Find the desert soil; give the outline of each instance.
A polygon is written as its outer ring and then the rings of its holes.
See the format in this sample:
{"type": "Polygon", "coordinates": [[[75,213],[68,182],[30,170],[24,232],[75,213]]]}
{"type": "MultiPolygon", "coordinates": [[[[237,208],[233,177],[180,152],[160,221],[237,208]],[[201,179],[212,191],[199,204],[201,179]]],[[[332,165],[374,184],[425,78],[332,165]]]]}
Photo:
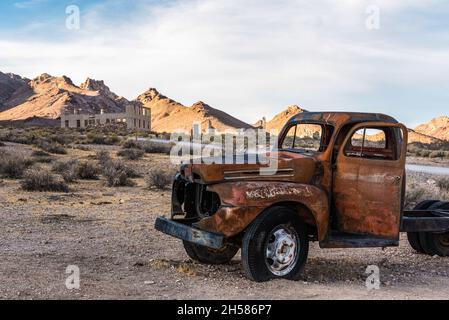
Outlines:
{"type": "MultiPolygon", "coordinates": [[[[209,266],[193,263],[184,252],[181,242],[155,231],[153,225],[157,216],[168,214],[170,207],[170,191],[148,190],[143,179],[137,179],[138,186],[130,188],[106,188],[103,181],[81,181],[71,186],[72,192],[66,194],[21,192],[19,182],[11,180],[3,180],[0,185],[0,297],[6,299],[290,299],[449,299],[449,258],[431,257],[417,254],[410,248],[404,235],[399,248],[366,249],[322,250],[315,243],[311,245],[310,255],[301,282],[275,281],[259,284],[247,280],[240,265],[239,255],[229,264],[221,266],[209,266]],[[380,269],[381,286],[379,290],[368,291],[365,285],[366,269],[369,265],[377,265],[380,269]],[[67,275],[66,267],[73,264],[80,268],[81,290],[68,290],[65,285],[67,275]]],[[[167,166],[168,157],[161,155],[146,155],[144,159],[135,162],[134,166],[144,174],[156,166],[167,166]]],[[[72,149],[65,158],[86,158],[93,153],[72,149]]],[[[31,147],[21,147],[25,153],[31,147]]]]}

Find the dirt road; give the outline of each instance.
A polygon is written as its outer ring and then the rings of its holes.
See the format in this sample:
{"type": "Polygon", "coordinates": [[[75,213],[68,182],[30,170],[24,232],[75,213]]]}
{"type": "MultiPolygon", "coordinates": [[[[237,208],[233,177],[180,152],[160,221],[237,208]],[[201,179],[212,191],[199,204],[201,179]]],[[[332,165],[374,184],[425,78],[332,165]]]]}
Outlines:
{"type": "Polygon", "coordinates": [[[102,190],[92,193],[87,191],[65,196],[34,194],[17,197],[17,186],[12,184],[3,188],[0,197],[0,297],[12,299],[92,299],[130,298],[145,299],[218,299],[222,298],[251,299],[372,299],[425,299],[430,298],[447,299],[449,295],[449,259],[435,258],[415,254],[403,239],[400,247],[390,249],[322,250],[313,244],[303,281],[296,282],[280,281],[258,284],[248,281],[244,276],[237,256],[231,264],[217,267],[204,266],[190,262],[179,241],[155,232],[152,227],[156,215],[169,211],[168,192],[138,192],[134,195],[135,189],[123,190],[102,190]],[[381,290],[368,292],[365,286],[367,265],[378,265],[381,273],[381,290]],[[78,265],[81,273],[81,290],[68,291],[65,284],[67,275],[65,271],[68,265],[78,265]]]}

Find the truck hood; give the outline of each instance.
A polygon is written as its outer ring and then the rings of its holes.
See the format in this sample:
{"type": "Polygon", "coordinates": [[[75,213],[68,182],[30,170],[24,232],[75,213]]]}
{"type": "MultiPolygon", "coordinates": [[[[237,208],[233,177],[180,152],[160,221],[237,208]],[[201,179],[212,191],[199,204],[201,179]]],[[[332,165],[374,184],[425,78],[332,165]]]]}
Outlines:
{"type": "Polygon", "coordinates": [[[223,182],[246,181],[265,181],[269,180],[278,181],[285,181],[301,183],[309,183],[319,168],[319,163],[314,157],[288,152],[278,151],[280,152],[272,152],[267,158],[269,164],[248,163],[238,164],[210,164],[213,159],[204,159],[202,164],[190,164],[182,167],[181,173],[186,179],[206,184],[210,184],[223,182]]]}

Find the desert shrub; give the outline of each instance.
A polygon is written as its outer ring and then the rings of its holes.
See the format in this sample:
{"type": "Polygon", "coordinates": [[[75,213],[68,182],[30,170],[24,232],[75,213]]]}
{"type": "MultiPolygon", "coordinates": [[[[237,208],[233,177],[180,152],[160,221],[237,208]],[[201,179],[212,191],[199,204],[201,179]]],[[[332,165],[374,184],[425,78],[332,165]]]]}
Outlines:
{"type": "Polygon", "coordinates": [[[442,151],[433,151],[429,153],[429,157],[432,158],[444,157],[445,155],[446,154],[442,151]]]}
{"type": "Polygon", "coordinates": [[[88,140],[87,143],[99,145],[114,145],[119,143],[120,142],[120,138],[115,134],[108,135],[96,133],[88,133],[87,136],[88,140]]]}
{"type": "Polygon", "coordinates": [[[125,165],[122,161],[117,160],[115,161],[109,161],[104,165],[103,170],[103,175],[105,176],[108,186],[111,187],[133,186],[136,184],[130,178],[136,178],[140,176],[131,168],[125,165]]]}
{"type": "Polygon", "coordinates": [[[127,140],[122,144],[123,149],[142,149],[142,144],[134,140],[127,140]]]}
{"type": "Polygon", "coordinates": [[[440,189],[444,191],[449,191],[449,179],[447,178],[443,178],[437,181],[437,185],[439,188],[440,189]]]}
{"type": "Polygon", "coordinates": [[[96,164],[92,162],[88,161],[90,162],[83,162],[78,165],[77,170],[78,177],[83,180],[98,180],[99,178],[100,170],[96,164]]]}
{"type": "Polygon", "coordinates": [[[432,151],[422,149],[418,151],[417,155],[423,157],[429,157],[429,156],[431,152],[432,151]]]}
{"type": "Polygon", "coordinates": [[[55,143],[62,145],[68,145],[75,142],[77,139],[77,137],[75,135],[71,134],[53,134],[52,136],[51,134],[50,140],[55,143]]]}
{"type": "Polygon", "coordinates": [[[172,181],[173,176],[172,174],[161,169],[155,169],[150,172],[150,173],[146,180],[148,188],[155,188],[159,190],[163,190],[167,188],[172,181]]]}
{"type": "Polygon", "coordinates": [[[34,162],[41,163],[50,163],[54,161],[54,157],[53,157],[48,153],[44,151],[41,150],[37,150],[32,153],[32,155],[34,162]]]}
{"type": "Polygon", "coordinates": [[[69,190],[67,184],[56,176],[46,169],[39,168],[35,168],[26,172],[24,178],[21,182],[22,189],[27,191],[50,192],[68,192],[69,190]]]}
{"type": "Polygon", "coordinates": [[[89,133],[87,136],[89,145],[90,144],[105,145],[106,145],[106,138],[104,135],[93,133],[89,133]]]}
{"type": "Polygon", "coordinates": [[[143,151],[144,149],[145,153],[152,154],[170,154],[172,147],[172,145],[170,144],[166,144],[151,142],[145,142],[147,143],[143,144],[143,151]]]}
{"type": "Polygon", "coordinates": [[[89,147],[81,145],[77,145],[75,148],[79,150],[86,151],[90,151],[91,149],[89,147]]]}
{"type": "Polygon", "coordinates": [[[143,157],[144,153],[144,151],[140,149],[136,149],[132,148],[134,149],[125,149],[121,150],[116,154],[129,160],[138,160],[143,157]]]}
{"type": "Polygon", "coordinates": [[[67,153],[66,149],[62,146],[54,142],[49,142],[46,140],[42,139],[42,140],[37,143],[37,144],[42,150],[52,154],[56,154],[61,155],[67,154],[67,153]]]}
{"type": "Polygon", "coordinates": [[[23,174],[24,174],[26,169],[34,163],[31,159],[23,157],[22,155],[8,154],[3,154],[0,160],[0,173],[3,177],[13,179],[18,179],[22,178],[23,174]]]}
{"type": "Polygon", "coordinates": [[[70,183],[71,183],[77,180],[78,176],[78,166],[79,164],[77,160],[71,160],[69,161],[62,161],[55,163],[52,167],[52,172],[56,173],[62,176],[65,182],[70,183]]]}
{"type": "Polygon", "coordinates": [[[50,155],[50,154],[42,150],[36,150],[38,151],[34,151],[32,154],[33,157],[49,157],[50,155]]]}
{"type": "Polygon", "coordinates": [[[426,196],[426,191],[424,188],[420,187],[412,187],[406,191],[405,200],[405,206],[406,208],[410,208],[422,201],[426,199],[427,195],[426,196]]]}
{"type": "Polygon", "coordinates": [[[112,160],[111,159],[109,152],[103,150],[101,151],[97,151],[96,156],[95,154],[95,159],[99,161],[101,165],[103,165],[112,160]]]}
{"type": "Polygon", "coordinates": [[[108,136],[106,140],[109,143],[107,144],[113,145],[120,144],[118,143],[122,140],[116,135],[115,134],[108,136]]]}
{"type": "Polygon", "coordinates": [[[50,156],[48,157],[37,157],[32,159],[34,163],[48,164],[53,162],[55,159],[56,158],[50,156]]]}

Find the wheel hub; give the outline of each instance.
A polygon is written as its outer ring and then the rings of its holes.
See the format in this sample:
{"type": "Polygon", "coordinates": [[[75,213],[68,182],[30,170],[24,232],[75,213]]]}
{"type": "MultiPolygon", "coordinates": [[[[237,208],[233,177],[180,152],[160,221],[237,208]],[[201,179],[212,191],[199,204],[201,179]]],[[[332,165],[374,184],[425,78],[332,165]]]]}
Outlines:
{"type": "Polygon", "coordinates": [[[268,267],[272,273],[278,276],[283,276],[287,274],[295,267],[298,257],[298,243],[299,239],[296,231],[288,227],[283,227],[276,229],[271,233],[266,249],[266,261],[268,267]]]}

